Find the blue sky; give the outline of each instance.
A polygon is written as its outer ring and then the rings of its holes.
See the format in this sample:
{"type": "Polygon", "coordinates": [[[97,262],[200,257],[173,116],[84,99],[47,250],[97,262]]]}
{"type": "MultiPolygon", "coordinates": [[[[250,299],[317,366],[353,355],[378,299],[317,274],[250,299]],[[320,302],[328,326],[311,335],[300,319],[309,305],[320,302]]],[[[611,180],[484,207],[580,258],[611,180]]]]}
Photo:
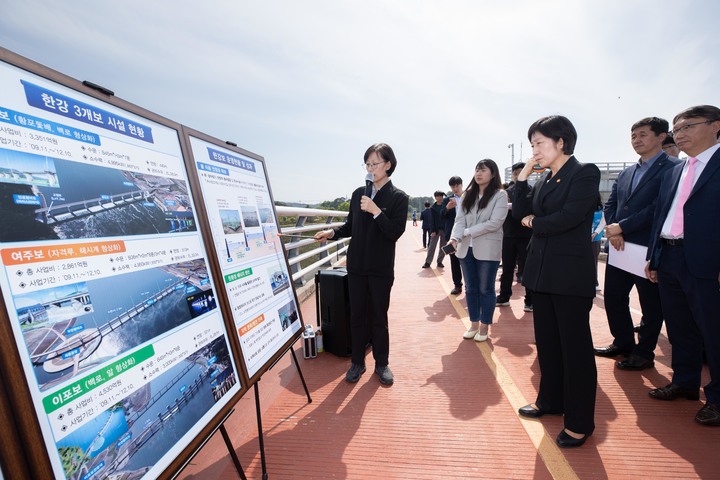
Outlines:
{"type": "Polygon", "coordinates": [[[313,202],[347,196],[365,180],[361,159],[366,148],[377,141],[391,144],[399,161],[392,181],[412,196],[431,195],[435,189],[446,190],[449,177],[456,174],[468,181],[478,160],[491,157],[503,168],[512,164],[510,144],[514,144],[515,161],[528,157],[527,127],[536,119],[547,114],[565,114],[576,126],[579,137],[575,153],[581,162],[636,161],[629,139],[631,123],[646,116],[672,117],[686,107],[698,104],[720,105],[720,37],[717,33],[720,3],[707,0],[638,2],[615,0],[596,2],[567,0],[483,2],[468,0],[268,1],[258,2],[223,0],[200,2],[184,0],[170,2],[79,0],[57,2],[1,0],[0,46],[75,78],[101,84],[132,103],[223,140],[229,140],[265,158],[275,200],[313,202]]]}

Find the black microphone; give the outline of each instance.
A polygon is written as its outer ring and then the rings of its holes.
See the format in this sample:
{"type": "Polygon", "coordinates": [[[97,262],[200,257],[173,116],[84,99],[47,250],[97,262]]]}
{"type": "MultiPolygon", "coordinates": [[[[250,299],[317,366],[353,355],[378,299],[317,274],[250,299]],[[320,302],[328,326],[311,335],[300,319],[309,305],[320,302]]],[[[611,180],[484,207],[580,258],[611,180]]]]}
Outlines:
{"type": "Polygon", "coordinates": [[[367,173],[365,181],[366,183],[365,188],[364,195],[368,197],[372,197],[373,183],[374,175],[371,173],[367,173]]]}

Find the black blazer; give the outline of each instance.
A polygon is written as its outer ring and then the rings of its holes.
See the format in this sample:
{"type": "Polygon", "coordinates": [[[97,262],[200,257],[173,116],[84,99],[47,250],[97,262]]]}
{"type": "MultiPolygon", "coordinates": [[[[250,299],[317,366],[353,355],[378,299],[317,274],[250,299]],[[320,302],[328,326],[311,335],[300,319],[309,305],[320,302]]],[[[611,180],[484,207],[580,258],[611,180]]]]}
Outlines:
{"type": "MultiPolygon", "coordinates": [[[[684,206],[684,253],[688,269],[693,276],[700,278],[717,279],[720,272],[720,149],[712,155],[693,188],[684,206]]],[[[660,233],[679,185],[680,178],[685,162],[681,162],[664,174],[660,185],[658,202],[654,217],[650,244],[648,255],[653,270],[657,269],[661,250],[660,233]]]]}
{"type": "Polygon", "coordinates": [[[611,193],[604,207],[604,213],[607,224],[619,223],[622,229],[624,240],[636,244],[647,246],[650,240],[651,229],[661,181],[663,174],[681,161],[676,158],[668,156],[664,151],[655,161],[650,169],[645,173],[633,192],[631,192],[632,181],[633,175],[637,167],[634,165],[627,168],[622,171],[613,185],[611,193]]]}
{"type": "Polygon", "coordinates": [[[523,276],[523,285],[533,291],[550,294],[594,297],[596,276],[594,256],[591,243],[592,220],[599,196],[600,171],[595,164],[580,164],[573,155],[553,177],[548,169],[530,191],[527,181],[516,181],[516,197],[513,206],[513,214],[518,220],[531,213],[535,215],[523,276]]]}
{"type": "Polygon", "coordinates": [[[449,238],[451,230],[452,231],[456,216],[456,208],[447,209],[447,205],[452,197],[446,197],[442,203],[441,217],[444,227],[445,237],[449,238]]]}
{"type": "Polygon", "coordinates": [[[349,214],[344,225],[334,230],[334,238],[351,237],[347,258],[347,267],[348,273],[363,275],[370,275],[394,278],[394,264],[396,243],[405,230],[407,219],[409,198],[403,191],[394,187],[390,180],[376,194],[373,200],[382,211],[375,219],[372,214],[360,210],[360,198],[364,193],[365,187],[360,187],[354,191],[351,198],[349,214]]]}

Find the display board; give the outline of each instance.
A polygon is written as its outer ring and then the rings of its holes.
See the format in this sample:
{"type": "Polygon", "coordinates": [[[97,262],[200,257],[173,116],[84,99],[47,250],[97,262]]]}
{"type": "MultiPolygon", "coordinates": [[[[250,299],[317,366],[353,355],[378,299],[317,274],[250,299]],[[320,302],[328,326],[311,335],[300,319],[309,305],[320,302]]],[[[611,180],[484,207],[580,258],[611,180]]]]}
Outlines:
{"type": "Polygon", "coordinates": [[[156,478],[189,453],[193,445],[247,388],[234,359],[229,335],[218,304],[216,289],[183,158],[179,126],[115,98],[94,93],[75,81],[0,49],[0,285],[1,291],[0,334],[5,334],[0,362],[5,382],[13,383],[12,399],[24,432],[25,449],[37,458],[44,445],[54,478],[80,479],[109,478],[156,478]],[[34,419],[22,412],[25,407],[34,414],[34,419]],[[34,430],[43,442],[35,442],[34,430]]]}
{"type": "Polygon", "coordinates": [[[205,211],[228,302],[245,367],[252,383],[281,355],[295,342],[302,332],[302,323],[297,299],[279,232],[278,222],[264,160],[260,157],[183,126],[186,142],[190,149],[188,172],[197,177],[202,194],[201,204],[205,211]]]}

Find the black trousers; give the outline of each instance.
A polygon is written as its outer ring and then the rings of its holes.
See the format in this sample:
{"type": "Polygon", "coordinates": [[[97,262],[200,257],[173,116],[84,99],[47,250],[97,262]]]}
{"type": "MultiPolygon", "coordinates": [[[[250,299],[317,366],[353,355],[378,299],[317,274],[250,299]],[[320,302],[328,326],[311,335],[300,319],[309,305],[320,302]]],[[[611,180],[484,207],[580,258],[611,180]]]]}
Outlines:
{"type": "Polygon", "coordinates": [[[394,279],[390,277],[366,276],[348,273],[348,284],[351,318],[352,363],[359,364],[365,364],[365,356],[368,339],[372,340],[372,350],[376,366],[388,366],[389,349],[388,312],[390,299],[390,295],[394,279]],[[368,323],[368,315],[372,321],[368,323]]]}
{"type": "MultiPolygon", "coordinates": [[[[502,273],[500,279],[500,296],[510,298],[512,295],[512,286],[516,263],[520,274],[523,270],[527,255],[527,249],[530,238],[504,237],[502,247],[502,273]]],[[[525,305],[532,305],[532,295],[530,291],[526,289],[525,300],[525,305]]]]}
{"type": "Polygon", "coordinates": [[[632,350],[632,353],[646,359],[652,360],[662,326],[663,318],[660,296],[658,285],[651,282],[647,279],[633,274],[608,264],[605,271],[604,298],[604,303],[609,325],[610,331],[614,338],[613,343],[619,348],[632,350]],[[642,316],[637,345],[635,342],[634,327],[629,305],[629,296],[633,286],[637,289],[642,311],[642,316]]]}
{"type": "MultiPolygon", "coordinates": [[[[460,261],[454,253],[449,255],[450,260],[452,277],[453,283],[455,287],[461,288],[463,284],[462,279],[462,271],[460,261]]],[[[451,233],[451,230],[444,230],[442,245],[446,245],[449,240],[449,237],[451,233]]]]}
{"type": "Polygon", "coordinates": [[[422,233],[423,247],[426,248],[430,237],[430,230],[427,228],[423,228],[422,231],[422,233]]]}
{"type": "Polygon", "coordinates": [[[709,403],[720,406],[720,290],[717,278],[708,279],[695,277],[688,270],[683,247],[664,244],[662,248],[658,269],[658,281],[669,340],[672,346],[672,355],[673,383],[684,388],[694,389],[699,387],[701,382],[702,358],[703,346],[706,353],[710,376],[710,382],[704,386],[704,393],[709,403]]]}
{"type": "Polygon", "coordinates": [[[537,349],[537,356],[540,369],[540,386],[536,404],[545,410],[564,412],[564,427],[574,432],[590,435],[594,429],[594,417],[597,382],[597,373],[589,320],[589,313],[593,302],[593,298],[533,292],[534,317],[534,326],[537,349]]]}

